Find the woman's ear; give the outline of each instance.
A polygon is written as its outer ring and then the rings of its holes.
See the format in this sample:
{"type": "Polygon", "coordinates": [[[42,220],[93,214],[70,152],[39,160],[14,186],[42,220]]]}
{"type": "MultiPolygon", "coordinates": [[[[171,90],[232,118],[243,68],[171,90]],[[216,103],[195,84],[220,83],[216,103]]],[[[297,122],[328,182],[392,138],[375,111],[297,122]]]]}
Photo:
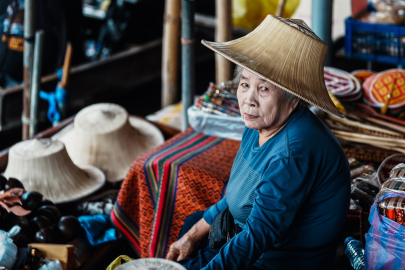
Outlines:
{"type": "Polygon", "coordinates": [[[301,100],[301,99],[297,97],[294,101],[293,106],[294,111],[296,109],[298,105],[301,100]]]}

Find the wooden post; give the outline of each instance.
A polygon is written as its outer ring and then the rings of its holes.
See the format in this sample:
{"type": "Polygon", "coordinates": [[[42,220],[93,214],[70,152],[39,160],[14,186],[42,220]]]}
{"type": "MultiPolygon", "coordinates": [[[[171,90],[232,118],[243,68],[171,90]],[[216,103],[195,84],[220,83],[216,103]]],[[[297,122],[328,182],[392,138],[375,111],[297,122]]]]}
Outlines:
{"type": "Polygon", "coordinates": [[[29,138],[30,121],[30,93],[32,82],[33,56],[34,47],[35,23],[35,0],[25,0],[24,25],[24,46],[23,69],[24,82],[23,99],[22,126],[22,139],[25,140],[29,138]]]}
{"type": "Polygon", "coordinates": [[[30,120],[31,119],[29,135],[30,139],[35,135],[36,131],[37,123],[37,117],[38,101],[41,82],[42,60],[44,33],[43,29],[36,32],[35,39],[35,44],[33,64],[32,86],[31,95],[30,120]]]}
{"type": "Polygon", "coordinates": [[[277,7],[276,16],[282,17],[283,15],[284,9],[286,2],[286,0],[279,0],[278,6],[277,7]]]}
{"type": "Polygon", "coordinates": [[[66,50],[63,67],[62,80],[61,78],[60,87],[65,90],[68,84],[70,73],[71,64],[72,54],[72,46],[70,42],[67,45],[66,50]]]}
{"type": "Polygon", "coordinates": [[[325,61],[325,66],[332,66],[332,61],[333,57],[332,52],[332,44],[333,46],[332,37],[332,24],[333,4],[333,0],[312,0],[311,25],[311,27],[314,33],[328,45],[328,50],[325,61]]]}
{"type": "MultiPolygon", "coordinates": [[[[60,112],[61,119],[59,120],[62,120],[66,118],[66,100],[67,92],[66,92],[69,81],[70,72],[71,66],[71,62],[73,51],[70,41],[67,45],[66,50],[63,67],[62,78],[58,85],[58,86],[56,90],[56,95],[58,96],[59,95],[64,97],[58,101],[58,108],[60,112]]],[[[58,122],[55,122],[54,125],[58,125],[58,122]]]]}
{"type": "MultiPolygon", "coordinates": [[[[216,35],[216,42],[223,42],[228,41],[232,39],[232,0],[216,0],[216,18],[217,22],[216,35]]],[[[231,62],[218,54],[216,54],[216,81],[218,84],[232,79],[231,62]]]]}
{"type": "Polygon", "coordinates": [[[188,124],[187,109],[193,104],[195,93],[195,51],[194,46],[195,40],[194,25],[195,27],[194,18],[194,14],[195,4],[194,0],[182,0],[182,35],[181,39],[182,47],[182,101],[183,109],[182,130],[184,131],[190,125],[188,124]]]}
{"type": "Polygon", "coordinates": [[[179,50],[180,24],[181,0],[166,0],[165,7],[163,41],[162,64],[162,97],[161,102],[163,108],[176,102],[178,83],[178,72],[179,50]]]}

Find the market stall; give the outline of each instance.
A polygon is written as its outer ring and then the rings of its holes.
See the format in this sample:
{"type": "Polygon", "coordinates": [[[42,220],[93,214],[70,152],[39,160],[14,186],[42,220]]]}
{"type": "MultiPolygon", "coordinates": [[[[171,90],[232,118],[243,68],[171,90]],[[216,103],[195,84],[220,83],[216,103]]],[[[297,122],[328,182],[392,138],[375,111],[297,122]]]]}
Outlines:
{"type": "MultiPolygon", "coordinates": [[[[0,229],[9,248],[7,269],[37,269],[44,265],[65,270],[94,268],[102,257],[112,263],[107,270],[113,270],[123,263],[138,258],[156,258],[139,265],[148,266],[148,262],[163,265],[169,248],[177,239],[187,217],[197,211],[203,211],[224,198],[234,160],[240,146],[245,124],[242,118],[236,94],[237,86],[233,81],[209,83],[206,92],[195,98],[193,14],[193,1],[183,0],[183,28],[181,41],[183,52],[183,103],[167,107],[147,118],[156,124],[130,115],[120,106],[108,103],[91,105],[58,126],[27,141],[20,142],[0,155],[0,169],[5,173],[0,178],[0,229]],[[132,256],[120,256],[114,261],[106,254],[118,255],[119,246],[129,244],[135,252],[132,256]]],[[[351,200],[343,229],[339,236],[335,269],[404,269],[403,253],[405,226],[405,72],[401,67],[403,63],[403,28],[405,5],[375,0],[372,6],[367,4],[346,21],[345,57],[352,60],[366,60],[370,69],[358,70],[341,69],[331,66],[324,67],[323,78],[331,99],[344,118],[325,113],[313,106],[308,107],[333,133],[345,152],[350,169],[351,200]],[[371,70],[372,64],[378,62],[396,65],[384,70],[375,65],[376,71],[371,70]]],[[[166,27],[178,32],[179,20],[178,1],[168,1],[167,18],[166,27]]],[[[165,73],[167,83],[162,101],[165,105],[174,98],[170,94],[176,85],[175,70],[165,73]]],[[[280,19],[304,32],[310,32],[304,22],[280,19]]],[[[229,79],[229,63],[220,58],[224,71],[218,78],[229,79]]],[[[177,65],[175,54],[166,56],[164,66],[177,65]]],[[[166,36],[166,54],[171,46],[177,48],[178,40],[169,42],[166,36]]],[[[220,40],[230,40],[225,26],[220,40]]],[[[280,14],[286,1],[280,1],[280,14]]]]}
{"type": "Polygon", "coordinates": [[[203,210],[218,201],[223,196],[234,158],[240,145],[239,141],[215,137],[196,132],[190,128],[169,140],[159,147],[138,159],[133,164],[122,186],[121,192],[111,215],[113,221],[117,226],[131,242],[141,257],[164,257],[170,244],[175,241],[185,218],[192,213],[198,210],[203,210]]]}
{"type": "Polygon", "coordinates": [[[9,269],[37,269],[44,265],[53,269],[96,269],[104,259],[105,266],[117,256],[114,252],[130,248],[123,240],[120,233],[113,228],[109,216],[117,196],[119,183],[124,178],[127,168],[123,171],[112,163],[103,163],[102,153],[113,153],[115,148],[120,149],[117,144],[125,142],[126,147],[122,149],[129,164],[138,156],[163,143],[163,135],[157,127],[138,117],[129,116],[123,108],[114,104],[99,104],[86,109],[75,118],[75,129],[73,129],[73,118],[67,119],[58,126],[36,135],[34,139],[21,142],[1,153],[1,169],[7,177],[1,176],[0,189],[4,192],[1,196],[0,230],[6,233],[4,241],[12,243],[10,250],[0,256],[0,263],[9,269]],[[92,149],[91,143],[103,145],[94,147],[102,151],[97,153],[90,149],[86,156],[90,160],[73,162],[75,148],[63,143],[65,138],[72,140],[91,138],[82,144],[80,153],[84,154],[86,146],[92,149]],[[93,131],[89,134],[85,135],[89,127],[93,131]],[[103,140],[107,138],[109,143],[104,145],[103,140]],[[91,158],[93,152],[99,159],[91,158]],[[89,164],[101,162],[98,166],[89,164]],[[97,167],[104,167],[103,171],[97,167]]]}

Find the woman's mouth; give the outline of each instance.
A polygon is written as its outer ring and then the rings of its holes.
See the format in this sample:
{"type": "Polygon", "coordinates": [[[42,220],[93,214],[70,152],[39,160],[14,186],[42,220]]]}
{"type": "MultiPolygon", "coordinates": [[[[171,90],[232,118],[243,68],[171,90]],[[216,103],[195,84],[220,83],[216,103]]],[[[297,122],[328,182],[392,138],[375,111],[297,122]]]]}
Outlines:
{"type": "Polygon", "coordinates": [[[244,115],[244,119],[250,120],[258,118],[258,116],[253,115],[245,113],[244,115]]]}

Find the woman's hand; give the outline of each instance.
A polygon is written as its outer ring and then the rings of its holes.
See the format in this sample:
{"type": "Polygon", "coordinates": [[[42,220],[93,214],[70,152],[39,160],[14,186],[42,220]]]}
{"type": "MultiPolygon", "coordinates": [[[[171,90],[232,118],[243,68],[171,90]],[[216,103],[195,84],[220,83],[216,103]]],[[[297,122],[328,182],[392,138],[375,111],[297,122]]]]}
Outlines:
{"type": "Polygon", "coordinates": [[[184,236],[177,241],[172,244],[166,257],[166,259],[174,261],[179,261],[187,258],[191,256],[194,251],[199,248],[201,242],[208,234],[211,228],[211,227],[203,218],[195,224],[184,236]]]}
{"type": "Polygon", "coordinates": [[[186,234],[181,238],[175,242],[171,245],[168,253],[166,259],[174,261],[179,261],[188,258],[199,246],[200,242],[195,239],[194,239],[187,234],[186,234]]]}

